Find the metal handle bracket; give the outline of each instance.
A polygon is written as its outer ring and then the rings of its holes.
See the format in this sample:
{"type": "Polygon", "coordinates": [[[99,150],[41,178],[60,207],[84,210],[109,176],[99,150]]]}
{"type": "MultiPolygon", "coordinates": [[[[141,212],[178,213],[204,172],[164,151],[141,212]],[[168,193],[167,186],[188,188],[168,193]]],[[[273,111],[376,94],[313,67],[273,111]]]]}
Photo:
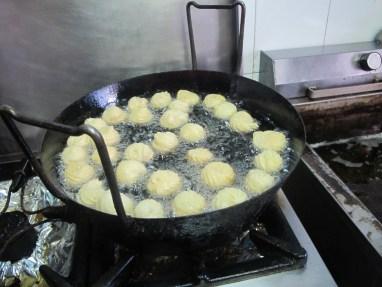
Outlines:
{"type": "Polygon", "coordinates": [[[101,159],[102,166],[104,170],[107,182],[109,186],[114,204],[117,214],[127,228],[129,225],[129,221],[124,210],[115,175],[109,155],[102,135],[93,127],[87,125],[73,126],[66,125],[59,123],[40,120],[17,113],[12,107],[5,105],[0,105],[0,115],[4,121],[8,129],[21,148],[32,165],[37,174],[45,185],[53,194],[64,202],[68,202],[69,199],[63,190],[55,184],[52,181],[44,171],[39,161],[30,148],[25,139],[16,125],[15,121],[25,124],[74,136],[85,134],[89,135],[94,142],[101,159]]]}
{"type": "Polygon", "coordinates": [[[195,45],[194,37],[192,20],[191,15],[191,6],[192,6],[198,9],[229,10],[235,9],[236,7],[240,7],[241,11],[238,41],[236,47],[236,53],[235,57],[236,61],[234,67],[233,73],[240,74],[242,59],[243,47],[244,29],[246,9],[244,3],[240,1],[235,2],[229,5],[203,5],[199,4],[194,1],[190,1],[192,2],[188,2],[186,7],[188,28],[190,44],[191,51],[192,67],[193,70],[198,70],[197,63],[195,45]]]}

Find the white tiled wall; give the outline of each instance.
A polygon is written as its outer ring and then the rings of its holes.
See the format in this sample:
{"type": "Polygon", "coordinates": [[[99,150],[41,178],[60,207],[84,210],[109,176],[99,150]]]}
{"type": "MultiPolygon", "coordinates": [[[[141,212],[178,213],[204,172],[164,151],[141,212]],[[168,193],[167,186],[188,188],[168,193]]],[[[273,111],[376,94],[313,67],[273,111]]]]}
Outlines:
{"type": "Polygon", "coordinates": [[[369,41],[373,39],[378,31],[382,29],[382,0],[332,0],[331,6],[329,14],[325,44],[333,44],[346,43],[358,41],[369,41]]]}
{"type": "Polygon", "coordinates": [[[382,0],[243,0],[247,8],[246,28],[244,40],[243,73],[247,76],[257,80],[260,72],[259,60],[260,50],[275,50],[279,49],[326,45],[355,42],[372,41],[376,35],[382,28],[382,0]]]}
{"type": "Polygon", "coordinates": [[[243,47],[243,65],[242,67],[244,74],[251,73],[253,72],[254,55],[253,51],[254,47],[255,29],[255,9],[254,0],[244,1],[246,6],[246,20],[244,40],[243,47]]]}

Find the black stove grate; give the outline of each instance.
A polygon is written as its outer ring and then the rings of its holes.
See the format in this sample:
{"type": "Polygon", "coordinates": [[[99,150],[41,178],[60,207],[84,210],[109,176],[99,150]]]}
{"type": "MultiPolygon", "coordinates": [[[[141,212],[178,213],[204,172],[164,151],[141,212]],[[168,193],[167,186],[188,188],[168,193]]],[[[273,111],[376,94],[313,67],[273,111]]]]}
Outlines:
{"type": "MultiPolygon", "coordinates": [[[[146,286],[183,286],[214,285],[218,282],[228,283],[258,276],[300,268],[305,265],[307,258],[306,252],[299,243],[277,203],[273,202],[264,210],[257,223],[253,225],[238,239],[230,244],[204,250],[199,252],[176,249],[172,246],[166,245],[145,246],[141,251],[131,250],[127,247],[121,246],[105,236],[101,226],[94,226],[85,215],[77,214],[75,221],[77,225],[71,274],[67,279],[61,277],[46,266],[41,266],[40,271],[50,287],[58,286],[63,287],[91,287],[146,286]]],[[[23,162],[14,167],[5,164],[7,170],[14,172],[16,168],[22,167],[22,171],[15,174],[22,174],[31,175],[23,162]]],[[[15,176],[14,182],[25,182],[15,176]]],[[[4,170],[4,166],[0,166],[0,170],[4,170]]]]}
{"type": "MultiPolygon", "coordinates": [[[[297,240],[283,214],[276,203],[272,203],[264,212],[257,223],[240,238],[230,244],[204,250],[199,252],[176,249],[170,246],[145,246],[141,252],[133,251],[128,248],[116,244],[109,239],[102,237],[98,231],[85,221],[78,223],[72,270],[67,282],[72,286],[111,286],[115,287],[124,286],[187,286],[212,285],[217,282],[229,283],[253,277],[300,268],[306,264],[307,255],[297,240]]],[[[62,285],[56,274],[44,267],[41,270],[49,285],[53,287],[62,285]]]]}

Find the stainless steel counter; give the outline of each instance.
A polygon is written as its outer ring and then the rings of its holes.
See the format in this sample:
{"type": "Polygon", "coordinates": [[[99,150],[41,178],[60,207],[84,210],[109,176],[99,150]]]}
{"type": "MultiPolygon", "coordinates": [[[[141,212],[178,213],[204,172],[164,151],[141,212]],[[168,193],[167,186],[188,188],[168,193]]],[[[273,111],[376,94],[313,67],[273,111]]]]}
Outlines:
{"type": "Polygon", "coordinates": [[[307,287],[305,286],[314,287],[328,287],[337,286],[337,285],[329,272],[307,233],[294,211],[285,195],[282,191],[278,191],[277,200],[284,214],[300,243],[306,250],[308,255],[308,259],[305,268],[297,270],[283,272],[275,274],[250,279],[230,284],[226,284],[226,286],[239,287],[257,286],[266,287],[307,287]]]}

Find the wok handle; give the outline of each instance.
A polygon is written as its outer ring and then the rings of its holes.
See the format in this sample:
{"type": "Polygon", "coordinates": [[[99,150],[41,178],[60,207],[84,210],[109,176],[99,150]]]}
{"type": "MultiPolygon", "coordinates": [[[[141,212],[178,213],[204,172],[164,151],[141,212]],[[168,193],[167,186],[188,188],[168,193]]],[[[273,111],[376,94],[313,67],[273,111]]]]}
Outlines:
{"type": "Polygon", "coordinates": [[[193,1],[187,3],[186,9],[187,15],[187,20],[189,36],[191,52],[192,66],[192,70],[197,70],[197,61],[196,56],[194,36],[193,29],[191,14],[191,6],[192,6],[198,9],[203,9],[226,10],[230,10],[235,8],[239,6],[241,9],[241,14],[240,21],[238,42],[237,42],[235,59],[236,59],[235,67],[232,73],[238,74],[239,76],[241,67],[242,59],[243,47],[244,29],[246,10],[245,5],[242,1],[237,1],[232,4],[226,5],[203,5],[199,4],[193,1]]]}
{"type": "Polygon", "coordinates": [[[118,187],[115,175],[109,155],[102,135],[94,128],[88,125],[74,126],[65,125],[60,123],[45,121],[22,115],[18,113],[11,107],[7,105],[0,105],[0,114],[6,126],[25,154],[35,170],[37,174],[48,189],[58,198],[65,202],[69,201],[69,199],[65,193],[55,184],[52,181],[44,171],[40,163],[34,154],[16,125],[15,121],[25,124],[74,136],[85,134],[89,135],[94,142],[98,151],[105,174],[112,196],[114,206],[118,215],[127,228],[130,225],[124,209],[118,187]]]}

